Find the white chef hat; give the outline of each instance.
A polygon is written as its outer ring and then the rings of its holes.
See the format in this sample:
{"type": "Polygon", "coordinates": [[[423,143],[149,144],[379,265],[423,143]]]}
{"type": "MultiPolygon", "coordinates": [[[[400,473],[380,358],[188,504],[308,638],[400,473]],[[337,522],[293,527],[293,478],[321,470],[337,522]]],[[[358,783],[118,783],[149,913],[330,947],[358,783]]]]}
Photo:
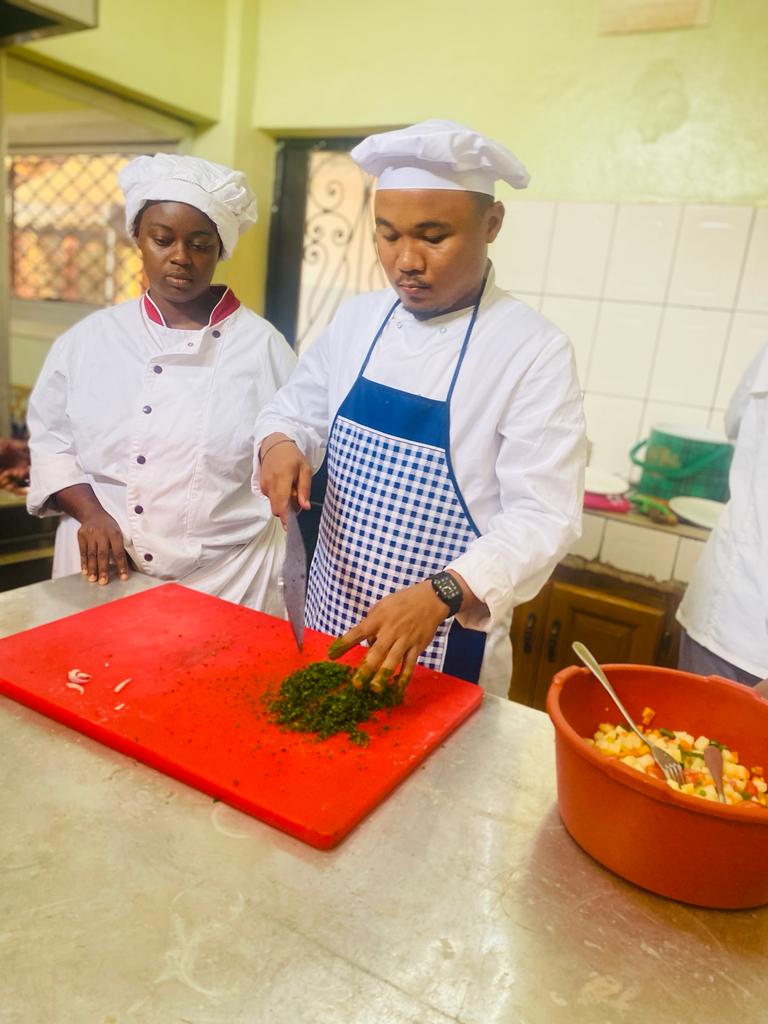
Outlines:
{"type": "Polygon", "coordinates": [[[125,196],[126,227],[129,235],[133,236],[136,216],[148,201],[173,201],[189,204],[207,215],[216,226],[222,243],[222,258],[226,260],[232,253],[239,237],[257,218],[257,204],[243,174],[228,167],[192,156],[160,153],[153,156],[138,156],[118,172],[118,179],[125,196]]]}
{"type": "Polygon", "coordinates": [[[494,183],[498,178],[518,189],[526,188],[530,179],[527,170],[514,154],[501,144],[467,127],[446,120],[429,120],[402,129],[369,136],[352,150],[351,156],[363,170],[378,177],[377,189],[434,189],[465,190],[494,195],[494,183]]]}

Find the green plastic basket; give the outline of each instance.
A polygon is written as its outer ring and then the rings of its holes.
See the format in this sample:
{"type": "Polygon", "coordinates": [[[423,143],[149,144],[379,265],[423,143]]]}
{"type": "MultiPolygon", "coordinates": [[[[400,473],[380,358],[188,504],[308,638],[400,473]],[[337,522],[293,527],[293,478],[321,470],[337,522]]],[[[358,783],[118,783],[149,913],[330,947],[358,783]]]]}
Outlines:
{"type": "Polygon", "coordinates": [[[630,453],[632,462],[643,470],[637,489],[641,493],[668,500],[679,495],[702,497],[717,501],[728,501],[728,478],[733,451],[733,445],[723,437],[703,428],[663,425],[652,428],[650,436],[633,447],[630,453]],[[641,459],[638,454],[646,447],[645,458],[641,459]]]}

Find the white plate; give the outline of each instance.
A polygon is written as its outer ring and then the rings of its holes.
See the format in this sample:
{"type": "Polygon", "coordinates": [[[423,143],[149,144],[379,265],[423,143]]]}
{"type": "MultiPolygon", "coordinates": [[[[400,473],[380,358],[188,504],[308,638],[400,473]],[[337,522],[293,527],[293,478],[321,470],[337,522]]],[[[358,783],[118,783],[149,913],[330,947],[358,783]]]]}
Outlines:
{"type": "Polygon", "coordinates": [[[585,490],[593,494],[608,495],[617,495],[624,494],[630,487],[628,481],[615,474],[609,473],[593,467],[587,467],[585,471],[585,490]]]}
{"type": "Polygon", "coordinates": [[[692,524],[709,529],[714,528],[726,504],[708,499],[690,496],[678,496],[669,500],[669,507],[678,517],[692,524]]]}

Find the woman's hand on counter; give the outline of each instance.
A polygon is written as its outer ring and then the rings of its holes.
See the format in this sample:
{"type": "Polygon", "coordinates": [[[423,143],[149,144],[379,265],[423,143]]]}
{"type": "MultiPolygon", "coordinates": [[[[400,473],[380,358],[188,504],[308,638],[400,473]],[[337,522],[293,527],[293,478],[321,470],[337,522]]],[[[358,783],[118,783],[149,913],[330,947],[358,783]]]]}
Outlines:
{"type": "Polygon", "coordinates": [[[82,521],[77,535],[81,559],[81,571],[87,578],[89,582],[98,582],[101,586],[109,583],[109,570],[110,560],[114,561],[117,573],[121,580],[127,580],[129,569],[121,531],[117,523],[109,514],[102,510],[100,514],[95,514],[82,521]]]}
{"type": "Polygon", "coordinates": [[[57,507],[81,523],[77,538],[80,551],[81,571],[88,581],[106,585],[109,581],[110,560],[114,562],[120,580],[128,580],[129,567],[121,530],[114,518],[109,515],[98,500],[90,485],[78,484],[61,490],[54,496],[57,507]]]}

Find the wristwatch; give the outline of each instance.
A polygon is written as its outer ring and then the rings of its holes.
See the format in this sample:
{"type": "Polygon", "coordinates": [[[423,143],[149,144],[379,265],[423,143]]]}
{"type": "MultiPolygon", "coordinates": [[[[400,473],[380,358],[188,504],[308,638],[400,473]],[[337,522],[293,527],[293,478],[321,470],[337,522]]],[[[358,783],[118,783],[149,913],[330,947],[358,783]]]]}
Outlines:
{"type": "Polygon", "coordinates": [[[449,612],[447,617],[456,615],[460,609],[464,596],[462,588],[451,574],[446,571],[442,571],[430,577],[431,585],[437,596],[447,605],[449,612]]]}

